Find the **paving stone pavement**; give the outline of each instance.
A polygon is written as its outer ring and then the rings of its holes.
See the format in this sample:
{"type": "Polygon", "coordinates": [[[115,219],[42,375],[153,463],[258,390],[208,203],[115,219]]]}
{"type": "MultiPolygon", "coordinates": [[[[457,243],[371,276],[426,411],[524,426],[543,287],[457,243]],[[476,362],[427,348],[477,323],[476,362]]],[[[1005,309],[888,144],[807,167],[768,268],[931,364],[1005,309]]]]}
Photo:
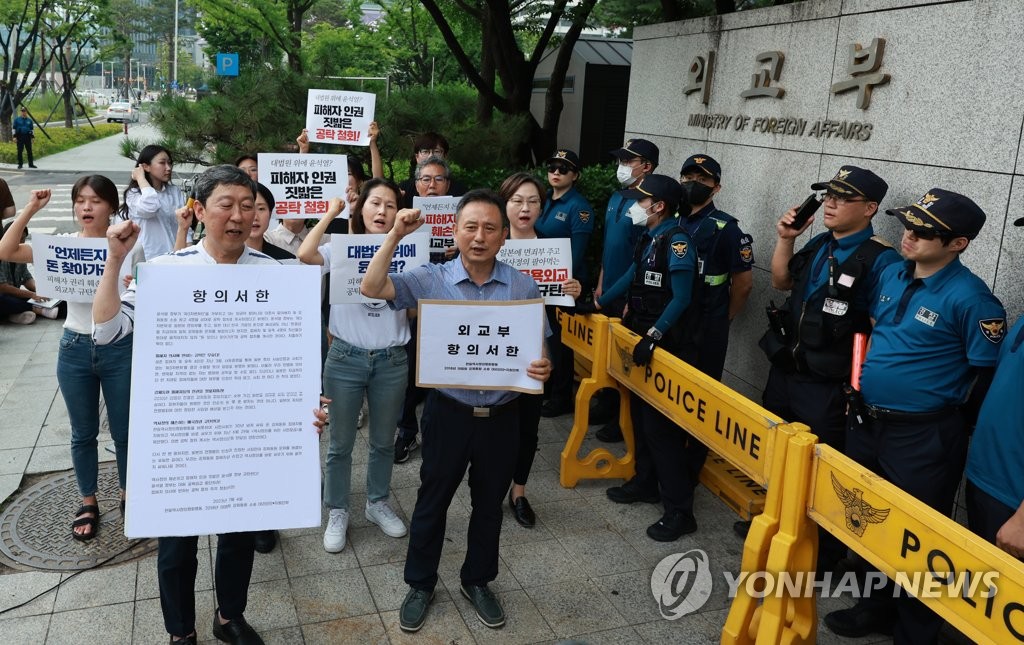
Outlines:
{"type": "MultiPolygon", "coordinates": [[[[695,495],[699,531],[667,545],[651,541],[643,531],[660,516],[660,508],[649,504],[620,506],[607,500],[604,489],[621,481],[585,480],[572,490],[558,484],[559,456],[573,420],[568,416],[541,420],[540,445],[526,492],[540,520],[532,531],[517,526],[506,507],[502,532],[500,571],[492,586],[506,609],[508,623],[498,631],[483,626],[457,588],[469,514],[468,488],[460,488],[450,510],[437,593],[423,631],[409,635],[399,631],[397,612],[406,590],[402,577],[407,541],[385,536],[358,513],[353,514],[346,548],[339,554],[324,553],[319,528],[283,531],[281,543],[270,555],[257,554],[246,616],[268,643],[553,643],[570,639],[592,644],[718,642],[729,604],[723,571],[738,571],[743,542],[731,531],[736,515],[701,486],[695,495]],[[708,552],[715,587],[708,603],[697,613],[672,621],[662,619],[650,589],[651,572],[662,557],[696,548],[708,552]]],[[[0,571],[0,641],[18,644],[92,642],[151,644],[166,642],[158,599],[155,554],[129,562],[74,574],[0,571]]],[[[70,469],[68,418],[54,373],[61,322],[41,319],[28,327],[0,322],[0,499],[10,500],[29,475],[70,469]]],[[[202,538],[196,591],[199,641],[214,643],[209,624],[215,604],[211,573],[216,544],[202,538]]],[[[417,450],[409,462],[395,466],[392,499],[398,513],[407,521],[415,503],[420,458],[417,450]]],[[[365,499],[366,429],[360,431],[354,454],[352,508],[360,508],[365,499]]],[[[889,639],[840,639],[819,625],[819,643],[889,643],[889,639]]],[[[821,613],[853,604],[843,598],[820,601],[821,613]]],[[[103,448],[111,442],[102,432],[100,459],[114,460],[103,448]]],[[[588,452],[596,441],[588,437],[583,449],[588,452]]]]}

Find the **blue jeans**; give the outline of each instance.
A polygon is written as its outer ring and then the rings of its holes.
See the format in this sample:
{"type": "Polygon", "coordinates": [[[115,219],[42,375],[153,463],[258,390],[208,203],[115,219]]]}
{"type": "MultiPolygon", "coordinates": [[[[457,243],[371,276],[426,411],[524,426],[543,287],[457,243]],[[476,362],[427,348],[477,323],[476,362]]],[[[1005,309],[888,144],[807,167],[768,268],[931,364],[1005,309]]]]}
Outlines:
{"type": "Polygon", "coordinates": [[[351,486],[351,455],[357,431],[357,418],[365,394],[368,403],[369,425],[369,457],[367,471],[367,499],[372,502],[388,499],[394,454],[393,439],[397,421],[401,413],[407,378],[407,355],[404,347],[400,346],[377,350],[364,350],[336,338],[332,342],[323,370],[323,394],[329,398],[330,440],[325,470],[324,505],[332,509],[348,509],[351,486]]]}
{"type": "Polygon", "coordinates": [[[95,345],[90,336],[66,330],[61,338],[57,366],[57,378],[68,412],[71,425],[71,454],[80,493],[83,497],[95,495],[97,488],[98,466],[97,439],[99,431],[99,397],[101,390],[106,404],[110,433],[115,445],[120,488],[125,489],[133,334],[107,345],[95,345]]]}

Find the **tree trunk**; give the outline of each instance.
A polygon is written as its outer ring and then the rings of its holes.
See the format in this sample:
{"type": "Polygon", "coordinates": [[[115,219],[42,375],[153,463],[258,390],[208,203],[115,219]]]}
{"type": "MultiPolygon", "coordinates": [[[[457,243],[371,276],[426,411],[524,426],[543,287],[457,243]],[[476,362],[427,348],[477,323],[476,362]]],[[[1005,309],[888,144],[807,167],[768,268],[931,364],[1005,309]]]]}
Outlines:
{"type": "Polygon", "coordinates": [[[290,3],[288,10],[289,23],[291,28],[289,35],[288,35],[291,45],[287,54],[289,68],[297,74],[303,74],[303,65],[301,55],[301,41],[304,10],[290,3]]]}
{"type": "MultiPolygon", "coordinates": [[[[545,99],[545,108],[543,122],[539,129],[538,138],[535,144],[535,152],[538,147],[545,151],[544,155],[549,154],[558,147],[557,138],[558,127],[564,104],[562,93],[568,68],[571,62],[573,52],[586,21],[577,17],[573,22],[560,44],[552,71],[545,99]]],[[[578,15],[589,16],[597,0],[585,0],[577,7],[578,15]]]]}
{"type": "Polygon", "coordinates": [[[495,65],[491,45],[491,24],[488,18],[489,12],[485,4],[482,8],[481,57],[481,76],[492,92],[478,92],[476,107],[476,117],[478,122],[482,124],[490,124],[492,121],[494,106],[491,96],[493,91],[495,76],[495,65]]]}

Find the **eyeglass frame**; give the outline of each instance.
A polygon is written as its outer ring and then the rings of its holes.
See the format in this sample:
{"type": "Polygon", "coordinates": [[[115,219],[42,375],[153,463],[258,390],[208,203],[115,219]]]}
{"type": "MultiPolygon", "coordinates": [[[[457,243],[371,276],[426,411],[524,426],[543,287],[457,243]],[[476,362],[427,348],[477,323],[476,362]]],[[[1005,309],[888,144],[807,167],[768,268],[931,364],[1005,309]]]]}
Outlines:
{"type": "Polygon", "coordinates": [[[514,197],[507,200],[507,203],[522,209],[523,205],[531,207],[540,207],[543,202],[543,200],[539,198],[533,198],[522,200],[514,197]]]}
{"type": "Polygon", "coordinates": [[[435,175],[433,176],[427,175],[423,176],[416,177],[415,181],[419,183],[424,183],[426,184],[447,182],[451,179],[447,176],[435,175]]]}
{"type": "Polygon", "coordinates": [[[822,198],[822,204],[830,199],[838,205],[856,203],[866,203],[873,201],[866,198],[849,197],[830,191],[826,191],[822,198]]]}

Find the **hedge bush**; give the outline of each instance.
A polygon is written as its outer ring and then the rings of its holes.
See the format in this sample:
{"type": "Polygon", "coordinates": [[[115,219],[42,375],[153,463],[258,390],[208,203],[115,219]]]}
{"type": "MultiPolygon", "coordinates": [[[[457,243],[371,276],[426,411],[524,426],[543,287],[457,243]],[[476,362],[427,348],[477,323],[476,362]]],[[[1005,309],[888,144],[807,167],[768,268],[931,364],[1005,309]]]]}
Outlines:
{"type": "MultiPolygon", "coordinates": [[[[33,142],[33,155],[36,159],[67,150],[95,140],[122,133],[124,127],[120,124],[103,124],[96,124],[95,128],[86,125],[70,129],[53,127],[47,128],[45,135],[36,128],[36,135],[33,142]]],[[[10,142],[0,142],[0,162],[9,163],[17,163],[16,142],[10,142]]]]}

